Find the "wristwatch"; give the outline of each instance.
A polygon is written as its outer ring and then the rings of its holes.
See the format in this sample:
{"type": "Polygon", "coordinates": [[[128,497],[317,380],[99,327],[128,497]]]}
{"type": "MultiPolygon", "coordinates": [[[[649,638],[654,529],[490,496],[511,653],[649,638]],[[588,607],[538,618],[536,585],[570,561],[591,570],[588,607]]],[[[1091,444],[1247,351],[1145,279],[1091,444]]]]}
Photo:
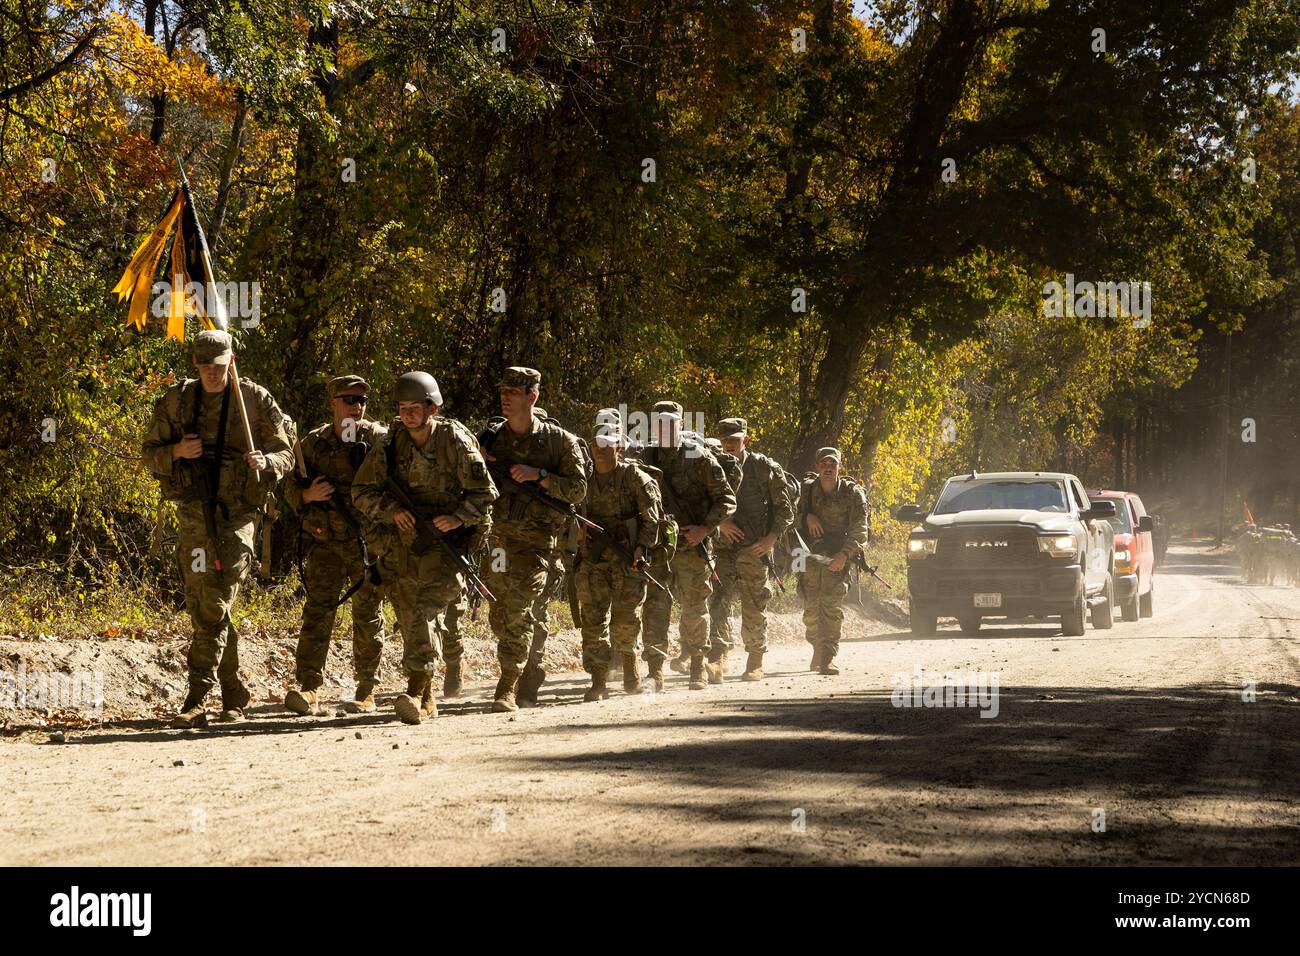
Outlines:
{"type": "Polygon", "coordinates": [[[539,481],[547,478],[549,474],[548,470],[545,468],[539,468],[539,481]]]}

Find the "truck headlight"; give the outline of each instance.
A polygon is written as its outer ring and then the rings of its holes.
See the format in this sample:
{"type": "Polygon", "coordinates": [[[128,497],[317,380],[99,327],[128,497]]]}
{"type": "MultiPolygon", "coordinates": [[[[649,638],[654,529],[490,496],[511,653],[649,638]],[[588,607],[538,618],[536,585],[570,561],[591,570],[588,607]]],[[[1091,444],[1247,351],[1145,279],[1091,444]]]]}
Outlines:
{"type": "Polygon", "coordinates": [[[1072,557],[1077,553],[1078,545],[1076,536],[1072,534],[1053,536],[1044,536],[1037,538],[1039,551],[1055,557],[1072,557]]]}
{"type": "Polygon", "coordinates": [[[919,559],[934,554],[937,546],[937,539],[930,537],[914,537],[908,539],[908,555],[909,559],[919,559]]]}

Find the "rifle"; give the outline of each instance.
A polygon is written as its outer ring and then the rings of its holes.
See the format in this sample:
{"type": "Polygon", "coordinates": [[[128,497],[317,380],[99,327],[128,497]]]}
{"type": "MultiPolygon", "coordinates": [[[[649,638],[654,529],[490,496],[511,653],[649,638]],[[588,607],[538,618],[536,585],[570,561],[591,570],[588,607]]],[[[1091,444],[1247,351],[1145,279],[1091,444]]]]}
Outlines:
{"type": "MultiPolygon", "coordinates": [[[[224,572],[220,556],[220,540],[216,522],[221,468],[225,449],[230,397],[234,387],[233,380],[228,379],[223,395],[216,441],[209,461],[206,448],[202,460],[193,464],[194,489],[203,507],[205,530],[214,565],[220,578],[224,572]]],[[[190,434],[197,434],[202,405],[201,383],[196,389],[194,413],[190,429],[190,434]]]]}
{"type": "MultiPolygon", "coordinates": [[[[363,566],[362,574],[334,604],[335,608],[342,606],[361,588],[367,579],[376,587],[382,583],[377,563],[371,558],[360,524],[340,497],[336,495],[323,502],[311,502],[303,511],[316,506],[323,510],[334,510],[342,519],[357,542],[363,566]]],[[[308,474],[304,455],[302,451],[300,442],[295,436],[294,449],[298,486],[304,489],[310,485],[312,481],[308,474]]],[[[300,525],[298,555],[300,576],[303,576],[301,557],[301,527],[300,525]]]]}
{"type": "Polygon", "coordinates": [[[716,584],[720,584],[721,580],[716,570],[716,566],[703,540],[702,541],[695,546],[705,562],[706,567],[710,574],[710,581],[716,584]]]}
{"type": "Polygon", "coordinates": [[[466,556],[452,544],[447,534],[438,529],[431,520],[423,516],[419,509],[399,483],[395,475],[389,474],[387,480],[387,489],[397,502],[415,518],[417,529],[417,538],[432,539],[438,543],[454,562],[476,593],[490,601],[497,600],[480,579],[466,556]]]}
{"type": "Polygon", "coordinates": [[[893,586],[878,574],[878,566],[873,567],[866,562],[864,552],[860,549],[854,553],[853,560],[859,569],[869,574],[889,589],[893,591],[893,586]]]}
{"type": "Polygon", "coordinates": [[[587,532],[593,536],[594,541],[600,546],[602,553],[605,547],[611,547],[618,556],[622,557],[633,569],[637,571],[649,582],[665,592],[670,591],[667,587],[650,574],[645,566],[646,562],[644,557],[638,561],[634,560],[634,552],[614,539],[610,533],[605,531],[597,526],[587,532]]]}
{"type": "Polygon", "coordinates": [[[767,570],[771,575],[780,591],[784,594],[785,590],[783,581],[770,554],[765,554],[761,559],[767,570]]]}
{"type": "Polygon", "coordinates": [[[548,494],[535,482],[519,482],[510,475],[509,467],[515,462],[501,461],[487,461],[490,474],[505,486],[515,492],[521,493],[543,505],[576,520],[586,528],[603,532],[603,528],[578,513],[575,505],[561,500],[548,494]]]}

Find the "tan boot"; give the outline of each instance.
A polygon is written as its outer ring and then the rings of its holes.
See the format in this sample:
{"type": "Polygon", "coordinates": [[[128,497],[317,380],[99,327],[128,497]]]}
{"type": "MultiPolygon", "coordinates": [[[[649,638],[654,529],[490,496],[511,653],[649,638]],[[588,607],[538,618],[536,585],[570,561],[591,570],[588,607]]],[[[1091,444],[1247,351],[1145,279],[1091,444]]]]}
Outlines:
{"type": "Polygon", "coordinates": [[[231,723],[244,719],[245,709],[251,701],[252,695],[242,683],[222,687],[222,711],[218,718],[218,722],[231,723]]]}
{"type": "MultiPolygon", "coordinates": [[[[348,713],[370,713],[376,711],[376,703],[374,697],[374,691],[376,687],[376,683],[372,681],[362,681],[357,685],[353,700],[344,703],[341,708],[348,713]]],[[[288,697],[286,697],[286,705],[288,705],[288,697]]]]}
{"type": "Polygon", "coordinates": [[[421,704],[424,693],[430,681],[427,671],[408,674],[408,688],[406,693],[398,696],[394,701],[395,712],[402,722],[415,725],[420,723],[422,716],[421,704]]]}
{"type": "Polygon", "coordinates": [[[725,650],[714,660],[705,660],[705,671],[707,678],[709,684],[722,684],[724,680],[726,657],[725,650]]]}
{"type": "Polygon", "coordinates": [[[592,671],[592,684],[584,696],[584,702],[594,702],[608,698],[607,681],[608,668],[600,668],[594,667],[592,671]]]}
{"type": "Polygon", "coordinates": [[[437,706],[436,699],[433,692],[433,684],[431,676],[426,682],[421,696],[420,707],[420,714],[423,719],[433,719],[437,717],[437,706]]]}
{"type": "Polygon", "coordinates": [[[285,695],[284,705],[290,712],[304,716],[314,715],[317,711],[319,700],[319,696],[316,690],[301,690],[295,689],[290,691],[285,695]]]}
{"type": "Polygon", "coordinates": [[[517,683],[515,692],[516,704],[520,707],[538,707],[537,695],[544,681],[545,675],[544,669],[537,665],[529,664],[524,669],[517,683]]]}
{"type": "Polygon", "coordinates": [[[518,709],[515,697],[515,690],[519,675],[513,671],[509,671],[501,673],[495,692],[492,708],[492,712],[512,712],[518,709]]]}
{"type": "Polygon", "coordinates": [[[664,659],[656,655],[647,662],[649,671],[647,681],[641,688],[641,693],[652,693],[663,692],[665,688],[664,667],[664,659]]]}
{"type": "Polygon", "coordinates": [[[833,652],[824,652],[821,661],[820,674],[831,676],[837,675],[841,672],[835,662],[835,656],[833,652]]]}
{"type": "Polygon", "coordinates": [[[207,689],[191,686],[180,710],[170,723],[170,727],[174,729],[189,729],[195,727],[205,727],[207,723],[207,715],[203,702],[207,695],[207,689]]]}
{"type": "Polygon", "coordinates": [[[447,662],[442,695],[445,698],[453,698],[460,695],[462,687],[462,670],[461,661],[459,660],[447,662]]]}
{"type": "Polygon", "coordinates": [[[749,652],[747,660],[746,668],[742,675],[742,680],[747,681],[758,681],[762,679],[764,675],[763,668],[763,653],[759,652],[749,652]]]}
{"type": "Polygon", "coordinates": [[[818,645],[814,645],[813,655],[808,669],[813,672],[819,672],[821,668],[822,654],[822,648],[818,645]]]}
{"type": "Polygon", "coordinates": [[[707,688],[708,684],[705,674],[704,660],[703,655],[699,654],[691,655],[690,662],[690,680],[688,686],[690,690],[702,690],[707,688]]]}
{"type": "Polygon", "coordinates": [[[684,675],[689,673],[689,657],[684,648],[681,653],[670,661],[669,666],[673,671],[684,675]]]}
{"type": "Polygon", "coordinates": [[[638,671],[637,659],[634,653],[621,653],[623,676],[623,688],[626,693],[637,693],[640,689],[640,679],[638,671]]]}

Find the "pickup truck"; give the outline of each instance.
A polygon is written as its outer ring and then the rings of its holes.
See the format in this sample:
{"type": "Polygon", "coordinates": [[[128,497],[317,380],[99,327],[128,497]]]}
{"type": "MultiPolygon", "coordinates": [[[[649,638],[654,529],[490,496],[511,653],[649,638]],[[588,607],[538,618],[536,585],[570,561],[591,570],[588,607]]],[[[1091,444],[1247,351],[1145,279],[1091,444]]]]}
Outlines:
{"type": "Polygon", "coordinates": [[[1140,497],[1132,492],[1101,490],[1087,492],[1091,501],[1114,500],[1117,510],[1116,516],[1108,520],[1115,532],[1115,582],[1117,603],[1124,621],[1129,622],[1153,615],[1154,577],[1156,554],[1153,538],[1156,517],[1148,514],[1140,497]]]}
{"type": "Polygon", "coordinates": [[[898,521],[918,522],[909,535],[907,550],[912,633],[921,637],[934,635],[939,617],[956,617],[963,633],[978,634],[984,617],[1034,617],[1059,615],[1065,636],[1082,636],[1088,614],[1095,629],[1112,628],[1115,604],[1114,531],[1108,520],[1116,515],[1115,501],[1092,501],[1075,475],[1047,472],[1010,472],[979,474],[974,472],[947,479],[932,510],[925,513],[917,504],[904,505],[893,512],[898,521]]]}

